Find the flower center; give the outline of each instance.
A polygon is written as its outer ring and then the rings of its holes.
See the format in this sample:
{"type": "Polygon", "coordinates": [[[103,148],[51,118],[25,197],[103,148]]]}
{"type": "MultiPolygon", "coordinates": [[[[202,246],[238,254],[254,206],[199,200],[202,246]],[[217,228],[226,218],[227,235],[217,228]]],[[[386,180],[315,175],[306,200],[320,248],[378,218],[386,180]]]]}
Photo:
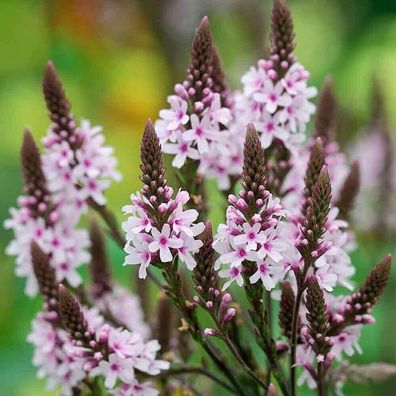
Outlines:
{"type": "Polygon", "coordinates": [[[232,268],[231,271],[231,276],[234,278],[238,276],[239,274],[239,269],[237,268],[232,268]]]}

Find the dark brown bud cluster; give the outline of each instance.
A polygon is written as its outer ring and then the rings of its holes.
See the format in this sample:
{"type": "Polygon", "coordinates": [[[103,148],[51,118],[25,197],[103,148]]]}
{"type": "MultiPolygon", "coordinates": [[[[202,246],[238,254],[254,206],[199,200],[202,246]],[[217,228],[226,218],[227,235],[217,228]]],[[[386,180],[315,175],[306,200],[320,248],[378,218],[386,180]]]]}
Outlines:
{"type": "Polygon", "coordinates": [[[322,142],[320,138],[317,138],[311,147],[311,151],[305,177],[305,183],[304,194],[305,200],[302,207],[301,212],[302,217],[305,217],[308,204],[308,199],[312,197],[312,190],[314,185],[317,180],[322,169],[325,164],[325,154],[322,142]]]}
{"type": "Polygon", "coordinates": [[[141,144],[141,163],[140,168],[142,172],[140,179],[144,184],[142,189],[142,193],[150,202],[154,207],[158,207],[162,203],[169,201],[168,193],[167,181],[165,177],[165,170],[160,143],[152,122],[149,118],[145,127],[141,144]]]}
{"type": "Polygon", "coordinates": [[[73,136],[76,128],[76,124],[74,118],[71,114],[71,106],[65,95],[63,86],[56,72],[56,70],[52,62],[48,62],[45,72],[43,82],[43,91],[49,113],[49,117],[54,123],[52,127],[53,131],[64,139],[70,142],[72,146],[77,144],[76,136],[73,136]]]}
{"type": "Polygon", "coordinates": [[[312,195],[307,200],[306,214],[301,226],[301,232],[303,236],[302,240],[298,243],[297,247],[306,263],[313,263],[328,249],[322,238],[326,230],[327,217],[330,210],[331,192],[331,186],[328,172],[326,166],[323,167],[317,179],[312,188],[312,195]]]}
{"type": "Polygon", "coordinates": [[[308,312],[306,316],[308,321],[308,331],[314,342],[313,342],[312,346],[317,356],[321,354],[323,358],[327,356],[333,344],[331,340],[327,335],[329,331],[330,327],[326,304],[323,294],[323,292],[319,285],[315,276],[312,276],[307,282],[307,288],[306,305],[308,312]]]}
{"type": "Polygon", "coordinates": [[[292,326],[293,312],[295,304],[295,295],[291,286],[289,282],[285,281],[282,286],[279,315],[279,325],[281,329],[283,335],[288,338],[291,338],[292,326]]]}
{"type": "Polygon", "coordinates": [[[214,268],[214,260],[215,252],[212,246],[213,240],[212,227],[210,221],[207,221],[204,230],[199,237],[203,244],[198,253],[194,257],[197,264],[193,271],[193,279],[196,286],[196,289],[201,296],[206,299],[209,297],[209,289],[216,289],[218,281],[217,273],[214,268]]]}
{"type": "Polygon", "coordinates": [[[45,307],[47,311],[58,311],[58,286],[54,269],[50,265],[50,260],[49,256],[45,253],[41,249],[36,242],[32,242],[31,249],[31,255],[33,268],[36,279],[38,283],[40,292],[44,299],[45,303],[45,307]]]}
{"type": "MultiPolygon", "coordinates": [[[[211,101],[211,93],[216,92],[221,94],[224,100],[227,89],[227,85],[224,74],[221,68],[220,59],[217,53],[212,37],[208,18],[204,17],[196,31],[192,45],[191,56],[191,61],[187,71],[187,79],[183,86],[193,103],[201,103],[205,105],[207,100],[211,101]]],[[[198,108],[195,111],[203,110],[198,108]]]]}
{"type": "Polygon", "coordinates": [[[274,2],[271,19],[271,34],[270,38],[271,42],[271,46],[270,50],[271,58],[274,64],[274,69],[277,73],[278,79],[282,78],[290,67],[296,60],[293,51],[295,48],[295,41],[294,43],[295,36],[293,23],[289,7],[286,4],[284,0],[274,0],[274,2]]]}
{"type": "Polygon", "coordinates": [[[327,77],[325,81],[324,86],[321,92],[318,100],[315,123],[315,127],[314,136],[321,138],[324,145],[326,145],[334,140],[336,128],[337,114],[337,107],[335,95],[333,89],[333,85],[331,77],[327,77]]]}
{"type": "Polygon", "coordinates": [[[75,340],[89,341],[92,337],[88,329],[87,322],[84,315],[78,302],[64,286],[61,283],[59,286],[59,302],[58,306],[60,317],[62,321],[64,327],[71,335],[75,340]]]}
{"type": "Polygon", "coordinates": [[[345,220],[348,220],[352,210],[354,206],[355,200],[358,194],[360,186],[360,172],[359,163],[356,161],[352,163],[352,164],[348,175],[344,182],[342,187],[340,191],[339,197],[335,206],[339,208],[339,213],[338,218],[345,220]]]}
{"type": "Polygon", "coordinates": [[[90,223],[89,233],[90,237],[91,245],[90,247],[91,259],[89,267],[92,284],[92,295],[97,298],[112,290],[111,271],[107,256],[104,237],[103,234],[96,221],[92,219],[90,223]]]}
{"type": "Polygon", "coordinates": [[[30,131],[26,129],[24,135],[20,157],[21,155],[22,170],[25,183],[25,191],[28,196],[25,200],[24,205],[30,210],[32,217],[45,217],[49,210],[50,196],[46,184],[46,179],[42,169],[42,164],[39,150],[30,131]]]}
{"type": "Polygon", "coordinates": [[[229,89],[225,74],[223,70],[221,65],[221,61],[215,46],[214,45],[213,52],[212,75],[213,85],[212,90],[216,93],[220,93],[223,107],[227,105],[226,100],[229,89]]]}
{"type": "Polygon", "coordinates": [[[390,276],[392,257],[387,254],[380,263],[375,266],[368,275],[364,283],[359,288],[357,292],[353,293],[351,297],[347,300],[343,316],[344,317],[343,321],[334,324],[331,331],[333,335],[335,334],[348,325],[359,324],[368,324],[373,323],[374,320],[371,315],[372,307],[378,303],[379,299],[385,288],[389,280],[390,276]]]}
{"type": "Polygon", "coordinates": [[[262,148],[259,136],[253,124],[249,124],[244,145],[244,161],[241,179],[241,183],[243,190],[240,194],[241,198],[245,201],[252,215],[259,212],[258,208],[262,208],[266,202],[268,197],[268,193],[266,190],[266,182],[264,150],[262,148]]]}

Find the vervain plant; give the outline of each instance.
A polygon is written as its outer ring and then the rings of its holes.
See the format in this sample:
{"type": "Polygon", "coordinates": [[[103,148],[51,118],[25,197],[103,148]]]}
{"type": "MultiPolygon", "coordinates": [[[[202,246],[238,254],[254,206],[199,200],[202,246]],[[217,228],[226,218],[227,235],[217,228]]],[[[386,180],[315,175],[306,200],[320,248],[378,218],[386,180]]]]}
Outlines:
{"type": "Polygon", "coordinates": [[[26,295],[42,294],[43,308],[34,318],[28,340],[34,347],[33,363],[50,388],[59,388],[62,395],[157,395],[179,390],[195,392],[194,378],[202,375],[231,395],[297,395],[304,381],[321,396],[339,391],[351,370],[344,359],[360,349],[358,341],[363,326],[374,322],[372,312],[390,277],[391,257],[386,255],[369,273],[364,283],[356,289],[352,280],[355,270],[348,253],[356,246],[347,222],[359,187],[359,164],[349,163],[335,141],[336,103],[329,78],[319,97],[312,137],[306,137],[306,128],[316,108],[311,101],[317,90],[308,85],[309,74],[292,53],[295,47],[293,23],[289,9],[282,0],[275,0],[272,14],[269,59],[261,59],[242,76],[242,90],[234,92],[228,87],[211,33],[208,18],[204,18],[196,31],[185,81],[175,85],[175,93],[168,97],[169,108],[161,110],[157,122],[147,121],[141,144],[141,190],[131,195],[130,203],[122,208],[126,218],[120,231],[116,218],[106,206],[105,190],[120,179],[113,150],[105,145],[102,130],[86,121],[77,122],[53,64],[48,62],[42,87],[51,122],[41,154],[30,132],[26,129],[20,153],[25,189],[5,226],[15,234],[6,252],[16,256],[16,275],[26,278],[26,295]],[[125,265],[138,265],[138,277],[154,284],[162,291],[155,320],[150,321],[144,308],[152,297],[147,291],[147,283],[137,282],[137,296],[113,280],[101,225],[93,217],[102,218],[106,232],[125,252],[125,265]],[[211,199],[206,180],[214,179],[218,189],[224,192],[227,207],[224,221],[214,235],[208,215],[211,199]],[[175,191],[167,181],[163,153],[170,155],[180,188],[175,191]],[[78,267],[88,262],[90,270],[90,287],[84,286],[78,267]],[[79,225],[89,209],[97,215],[91,215],[89,231],[79,225]],[[191,364],[193,350],[202,351],[202,365],[191,364]]]}

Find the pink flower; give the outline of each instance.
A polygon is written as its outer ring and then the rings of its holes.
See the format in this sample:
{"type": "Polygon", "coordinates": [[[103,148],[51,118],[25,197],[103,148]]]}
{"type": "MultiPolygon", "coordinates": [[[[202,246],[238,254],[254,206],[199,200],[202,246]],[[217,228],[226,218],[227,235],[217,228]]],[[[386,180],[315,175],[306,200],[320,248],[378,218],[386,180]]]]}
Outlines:
{"type": "Polygon", "coordinates": [[[221,270],[218,273],[220,278],[229,278],[229,280],[225,282],[222,289],[223,291],[227,289],[235,280],[239,287],[242,287],[244,282],[242,274],[242,267],[243,266],[239,265],[227,269],[221,270]]]}
{"type": "Polygon", "coordinates": [[[192,254],[193,253],[197,253],[202,246],[202,241],[196,240],[190,236],[183,232],[182,231],[180,237],[183,241],[183,246],[178,249],[178,253],[179,257],[186,265],[189,270],[193,270],[196,266],[196,262],[192,254]]]}
{"type": "Polygon", "coordinates": [[[275,228],[271,228],[263,232],[265,236],[265,240],[262,244],[261,247],[257,253],[258,257],[261,259],[268,257],[274,261],[279,262],[283,257],[282,253],[286,248],[285,244],[278,236],[279,230],[275,228]]]}
{"type": "Polygon", "coordinates": [[[262,120],[254,123],[257,129],[257,130],[261,132],[261,143],[263,148],[268,148],[271,144],[274,138],[277,138],[285,142],[288,138],[289,134],[285,128],[281,126],[279,119],[279,113],[277,113],[272,116],[268,113],[263,113],[262,120]]]}
{"type": "Polygon", "coordinates": [[[213,99],[209,108],[207,109],[205,114],[209,115],[212,122],[217,122],[226,125],[230,122],[232,117],[229,109],[221,106],[221,99],[220,94],[216,93],[213,94],[213,99]]]}
{"type": "Polygon", "coordinates": [[[104,384],[107,388],[114,388],[117,378],[126,383],[132,382],[134,378],[134,374],[132,361],[119,357],[115,352],[109,355],[108,360],[100,360],[99,365],[90,371],[90,375],[94,376],[103,375],[104,379],[105,379],[104,384]]]}
{"type": "Polygon", "coordinates": [[[220,262],[224,264],[228,264],[232,267],[236,267],[240,265],[243,261],[247,260],[252,261],[256,261],[257,259],[257,253],[252,251],[247,250],[246,247],[240,246],[236,246],[235,249],[228,253],[223,254],[220,258],[220,262]]]}
{"type": "Polygon", "coordinates": [[[199,160],[199,155],[198,150],[192,147],[192,141],[185,141],[184,135],[180,135],[176,143],[165,143],[163,146],[163,152],[166,153],[175,155],[174,160],[173,158],[172,165],[177,169],[181,168],[184,164],[187,158],[190,158],[195,160],[199,160]]]}
{"type": "Polygon", "coordinates": [[[260,103],[264,103],[266,111],[272,114],[276,111],[278,107],[286,107],[291,103],[291,99],[289,95],[285,93],[281,81],[277,82],[274,86],[271,80],[267,79],[264,83],[264,87],[262,91],[253,95],[254,100],[260,103]]]}
{"type": "Polygon", "coordinates": [[[266,239],[265,233],[261,231],[261,224],[256,223],[252,226],[247,222],[243,224],[243,234],[234,237],[233,240],[236,245],[241,245],[245,244],[247,249],[252,250],[256,249],[258,243],[265,243],[266,239]]]}
{"type": "Polygon", "coordinates": [[[272,290],[275,286],[276,285],[274,280],[272,279],[270,271],[270,267],[262,261],[258,261],[260,262],[257,262],[257,270],[249,279],[251,283],[255,283],[260,279],[262,282],[266,290],[268,291],[272,290]]]}
{"type": "Polygon", "coordinates": [[[153,241],[149,243],[149,248],[150,252],[155,252],[159,250],[160,258],[162,262],[169,262],[173,260],[173,256],[170,250],[172,248],[176,249],[183,247],[183,241],[179,238],[175,236],[171,236],[171,230],[170,225],[166,223],[163,226],[161,232],[154,227],[152,230],[153,241]]]}
{"type": "Polygon", "coordinates": [[[147,275],[147,268],[151,261],[151,254],[147,240],[153,239],[149,236],[146,237],[138,235],[134,237],[133,244],[128,243],[123,250],[128,254],[125,258],[124,265],[140,265],[139,270],[139,278],[145,279],[147,275]]]}
{"type": "Polygon", "coordinates": [[[188,122],[189,118],[187,114],[187,110],[188,106],[187,102],[182,99],[179,96],[173,95],[168,97],[168,102],[172,109],[165,109],[160,111],[160,117],[168,122],[167,129],[169,130],[173,130],[177,129],[180,125],[184,125],[188,122]]]}
{"type": "Polygon", "coordinates": [[[196,143],[200,154],[206,153],[209,149],[209,141],[219,138],[219,134],[214,131],[211,125],[209,115],[204,115],[201,120],[196,114],[192,114],[190,118],[191,128],[183,133],[183,139],[187,141],[192,141],[196,143]]]}

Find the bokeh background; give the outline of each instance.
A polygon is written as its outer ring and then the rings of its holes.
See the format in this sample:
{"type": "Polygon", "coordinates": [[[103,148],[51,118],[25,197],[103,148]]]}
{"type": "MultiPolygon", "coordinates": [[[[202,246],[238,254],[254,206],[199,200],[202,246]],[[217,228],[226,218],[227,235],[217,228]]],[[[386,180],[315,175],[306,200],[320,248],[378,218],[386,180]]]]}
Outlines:
{"type": "MultiPolygon", "coordinates": [[[[193,33],[203,15],[209,15],[214,37],[232,86],[238,89],[240,74],[266,53],[271,0],[2,0],[0,4],[0,219],[2,224],[21,189],[22,183],[18,160],[23,128],[29,125],[38,139],[44,134],[49,124],[41,91],[41,80],[46,60],[53,60],[65,85],[77,118],[85,117],[103,126],[108,142],[115,147],[124,179],[122,183],[113,186],[108,195],[110,206],[121,216],[120,208],[128,199],[130,193],[138,188],[138,145],[146,117],[156,118],[159,109],[163,107],[174,83],[183,79],[193,33]]],[[[384,88],[390,125],[396,128],[396,3],[388,0],[290,0],[297,36],[297,57],[312,74],[311,84],[320,87],[326,74],[334,77],[337,98],[341,107],[338,137],[344,145],[359,133],[370,118],[370,96],[372,77],[375,72],[384,88]]],[[[25,340],[35,310],[40,304],[39,299],[31,300],[23,295],[24,281],[13,276],[13,260],[0,253],[0,395],[13,396],[51,395],[44,390],[44,382],[35,378],[35,371],[31,364],[32,350],[25,340]]],[[[364,354],[352,357],[355,362],[383,361],[396,364],[396,275],[394,270],[392,282],[381,304],[376,310],[377,324],[364,329],[361,344],[364,354]]],[[[396,251],[394,240],[378,240],[375,235],[359,235],[359,248],[352,256],[358,271],[357,282],[362,279],[368,270],[383,254],[396,251]]],[[[346,395],[395,395],[396,382],[391,380],[383,384],[349,385],[345,388],[346,395]]],[[[121,253],[110,245],[115,272],[120,275],[123,258],[121,253]]],[[[11,235],[0,227],[0,249],[3,253],[11,235]]]]}

